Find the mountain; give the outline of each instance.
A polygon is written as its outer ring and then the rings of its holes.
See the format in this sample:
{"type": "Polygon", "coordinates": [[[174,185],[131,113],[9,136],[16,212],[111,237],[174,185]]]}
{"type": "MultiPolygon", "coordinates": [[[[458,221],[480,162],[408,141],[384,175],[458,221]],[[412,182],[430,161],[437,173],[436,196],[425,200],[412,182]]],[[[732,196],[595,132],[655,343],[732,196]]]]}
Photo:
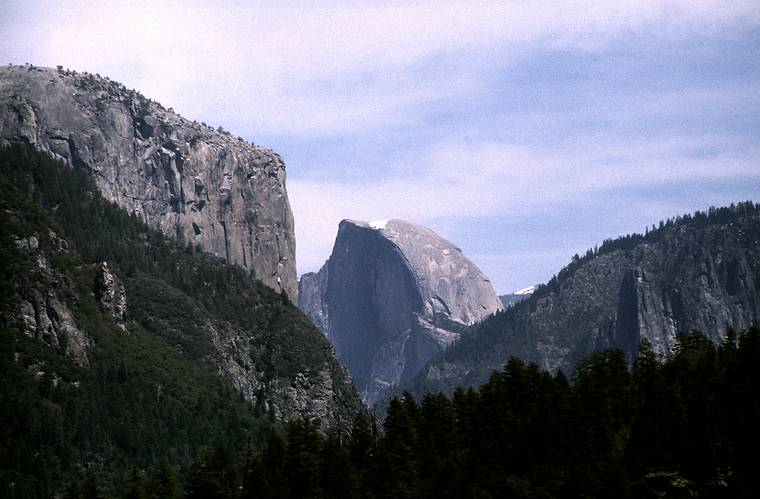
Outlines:
{"type": "Polygon", "coordinates": [[[326,264],[317,272],[304,273],[300,276],[299,283],[298,297],[299,299],[298,306],[320,330],[325,334],[329,334],[328,307],[326,293],[327,293],[328,273],[328,265],[326,264]]]}
{"type": "Polygon", "coordinates": [[[760,321],[760,205],[746,202],[672,219],[643,235],[637,234],[606,241],[598,250],[591,250],[583,257],[575,256],[571,263],[545,285],[539,286],[529,298],[486,320],[425,367],[413,384],[419,393],[441,390],[450,391],[456,386],[473,386],[483,384],[494,369],[500,369],[511,355],[551,371],[562,370],[569,374],[579,358],[595,350],[617,347],[632,359],[641,340],[648,339],[657,355],[668,355],[677,346],[677,334],[699,330],[718,343],[730,327],[738,331],[760,321]]]}
{"type": "Polygon", "coordinates": [[[283,289],[295,303],[297,289],[293,219],[285,187],[285,165],[279,156],[273,152],[231,136],[226,132],[187,119],[119,83],[98,75],[30,66],[9,66],[0,68],[0,145],[16,142],[29,143],[92,175],[102,195],[167,234],[201,246],[203,250],[254,271],[257,278],[276,290],[283,289]]]}
{"type": "Polygon", "coordinates": [[[528,298],[535,290],[537,286],[529,286],[529,287],[518,290],[512,293],[498,296],[503,305],[505,309],[515,304],[528,298]]]}
{"type": "Polygon", "coordinates": [[[457,339],[464,328],[501,309],[501,304],[489,280],[459,249],[426,227],[401,220],[389,220],[371,223],[343,220],[340,225],[332,253],[326,264],[318,273],[304,274],[300,281],[300,307],[329,337],[365,399],[371,402],[379,400],[389,387],[416,375],[429,359],[457,339]]]}
{"type": "Polygon", "coordinates": [[[122,472],[125,465],[149,466],[164,456],[175,466],[185,466],[204,447],[218,446],[242,453],[247,442],[258,442],[263,430],[276,419],[309,418],[326,426],[352,420],[362,404],[331,344],[285,296],[267,287],[242,268],[167,237],[101,196],[89,172],[73,169],[26,144],[0,148],[0,383],[0,496],[8,483],[19,487],[11,497],[51,496],[52,492],[33,487],[54,487],[82,466],[107,474],[122,472]]]}

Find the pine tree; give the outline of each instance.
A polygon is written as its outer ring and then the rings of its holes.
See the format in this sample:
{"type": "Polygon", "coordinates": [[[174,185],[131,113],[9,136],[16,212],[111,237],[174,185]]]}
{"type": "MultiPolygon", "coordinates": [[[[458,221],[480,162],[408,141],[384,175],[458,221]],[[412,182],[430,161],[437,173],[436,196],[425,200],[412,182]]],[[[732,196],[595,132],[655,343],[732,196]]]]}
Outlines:
{"type": "Polygon", "coordinates": [[[290,491],[290,497],[307,498],[323,497],[323,493],[320,483],[320,467],[321,440],[314,426],[308,421],[303,418],[286,423],[286,437],[287,445],[284,458],[285,474],[290,491]]]}

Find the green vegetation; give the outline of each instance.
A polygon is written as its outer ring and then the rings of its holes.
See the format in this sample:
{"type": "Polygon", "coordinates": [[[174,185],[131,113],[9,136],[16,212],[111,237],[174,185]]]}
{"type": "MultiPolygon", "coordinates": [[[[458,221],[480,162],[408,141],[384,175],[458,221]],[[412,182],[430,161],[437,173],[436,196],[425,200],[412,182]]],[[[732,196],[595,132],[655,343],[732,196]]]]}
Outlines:
{"type": "MultiPolygon", "coordinates": [[[[167,238],[100,197],[91,181],[24,145],[0,150],[0,489],[0,497],[258,498],[451,497],[757,497],[753,455],[760,446],[760,376],[760,329],[754,327],[737,334],[730,330],[718,347],[699,332],[681,336],[674,356],[659,360],[644,341],[631,367],[621,351],[611,350],[591,354],[578,363],[571,380],[513,358],[477,390],[456,390],[451,397],[432,393],[417,401],[409,394],[390,400],[383,424],[359,410],[353,424],[325,428],[303,419],[279,423],[259,404],[247,403],[229,383],[214,374],[211,343],[198,324],[212,317],[252,332],[256,362],[270,381],[316,366],[330,356],[328,343],[284,297],[263,286],[242,270],[167,238]],[[57,345],[19,322],[18,303],[53,295],[70,309],[77,324],[89,337],[86,368],[72,361],[65,335],[57,345]],[[127,332],[102,309],[97,298],[97,277],[101,261],[109,261],[128,289],[127,332]],[[24,249],[22,241],[35,235],[39,249],[24,249]]],[[[758,209],[753,205],[706,215],[728,217],[738,209],[758,209]]]]}
{"type": "MultiPolygon", "coordinates": [[[[140,482],[151,497],[168,497],[155,491],[188,486],[193,461],[224,448],[229,467],[243,463],[248,448],[262,443],[273,427],[272,417],[262,406],[245,401],[237,390],[216,374],[211,342],[201,325],[210,320],[243,330],[254,344],[255,364],[265,383],[336,363],[328,342],[285,297],[260,283],[241,269],[165,237],[100,196],[89,176],[80,174],[25,145],[0,149],[0,408],[0,497],[47,497],[65,490],[73,497],[86,496],[96,488],[99,495],[122,496],[124,484],[140,482]],[[25,302],[46,308],[53,320],[63,320],[50,306],[52,296],[70,310],[77,327],[89,337],[86,368],[76,364],[65,348],[72,338],[59,337],[57,345],[44,332],[22,326],[18,305],[25,302]],[[101,261],[107,261],[125,284],[128,300],[127,332],[100,308],[97,284],[101,261]],[[20,242],[35,237],[39,248],[31,251],[20,242]]],[[[343,395],[347,414],[355,413],[359,403],[349,384],[343,395]]],[[[257,402],[264,404],[271,393],[262,392],[257,402]]]]}
{"type": "MultiPolygon", "coordinates": [[[[4,150],[0,159],[0,172],[25,199],[18,195],[12,199],[30,208],[38,206],[55,213],[55,222],[44,222],[45,213],[35,213],[28,221],[26,232],[45,233],[41,225],[55,224],[72,244],[84,263],[107,261],[127,276],[128,295],[144,295],[143,285],[155,286],[155,280],[164,281],[167,293],[187,295],[185,302],[169,299],[163,315],[176,318],[189,312],[186,305],[193,305],[206,314],[245,328],[255,336],[262,349],[271,353],[271,365],[276,366],[277,374],[286,377],[294,375],[305,366],[319,366],[331,357],[329,343],[284,295],[277,294],[238,266],[225,264],[221,259],[199,252],[191,245],[165,237],[159,232],[151,229],[138,218],[101,197],[90,176],[74,174],[57,161],[28,147],[14,146],[4,150]]],[[[73,269],[72,265],[60,262],[65,272],[73,269]]]]}
{"type": "MultiPolygon", "coordinates": [[[[295,498],[348,498],[371,497],[405,498],[516,497],[614,497],[618,498],[695,497],[757,497],[758,487],[752,457],[760,438],[757,422],[760,411],[760,380],[755,373],[760,356],[760,328],[750,328],[737,336],[733,332],[717,347],[698,332],[680,337],[678,353],[664,362],[657,360],[646,342],[642,344],[632,372],[620,350],[597,352],[580,361],[571,383],[560,373],[553,375],[513,358],[478,390],[457,390],[452,397],[429,394],[419,403],[409,394],[391,400],[383,425],[361,413],[352,425],[322,434],[310,423],[301,419],[286,424],[283,433],[272,431],[263,447],[251,448],[243,464],[236,469],[222,450],[204,453],[189,472],[188,497],[295,498]]],[[[141,480],[135,490],[146,489],[147,479],[141,480]]]]}
{"type": "MultiPolygon", "coordinates": [[[[702,295],[713,295],[725,309],[742,310],[747,313],[734,324],[749,325],[757,318],[757,298],[760,294],[760,262],[757,255],[760,232],[760,204],[748,201],[664,220],[643,234],[632,234],[604,241],[601,247],[590,249],[582,257],[575,254],[570,263],[544,285],[539,285],[530,296],[464,330],[459,338],[431,360],[429,365],[439,368],[449,363],[461,367],[468,373],[455,379],[457,384],[473,386],[483,383],[491,370],[513,353],[529,361],[547,360],[548,364],[569,373],[580,358],[601,344],[622,348],[629,361],[635,354],[640,329],[648,318],[667,318],[680,330],[702,329],[713,341],[719,341],[721,330],[733,323],[719,320],[704,320],[704,311],[697,307],[700,300],[713,300],[702,295]],[[663,306],[647,307],[646,300],[662,300],[663,306]],[[552,346],[541,353],[536,346],[540,344],[552,346]],[[709,275],[708,286],[703,285],[701,275],[709,275]],[[607,328],[615,328],[613,335],[607,328]]],[[[429,375],[428,369],[402,387],[419,394],[440,389],[450,393],[453,380],[429,375]]]]}
{"type": "Polygon", "coordinates": [[[96,483],[101,493],[119,494],[114,485],[122,482],[131,466],[154,467],[171,481],[206,447],[238,448],[252,438],[265,435],[271,425],[227,383],[133,321],[127,335],[99,307],[93,290],[97,268],[79,255],[88,255],[90,262],[108,258],[108,241],[113,242],[111,251],[130,251],[116,244],[118,230],[158,238],[136,220],[78,187],[86,183],[48,158],[21,146],[3,150],[0,156],[0,212],[2,272],[0,278],[2,317],[0,324],[0,497],[48,497],[70,484],[72,493],[96,483]],[[80,326],[93,340],[88,352],[89,368],[77,367],[65,353],[23,333],[9,321],[14,302],[37,291],[54,292],[66,300],[80,326]],[[49,255],[54,274],[40,270],[34,257],[16,246],[14,239],[39,234],[41,253],[49,255]],[[70,239],[81,253],[71,250],[59,254],[51,249],[57,242],[50,232],[78,235],[70,239]],[[56,220],[45,212],[32,199],[43,205],[55,206],[56,220]],[[37,174],[36,183],[25,183],[28,177],[37,174]]]}
{"type": "Polygon", "coordinates": [[[419,403],[409,394],[391,400],[383,427],[360,416],[350,432],[320,438],[303,423],[287,426],[284,442],[275,436],[261,453],[250,457],[246,473],[259,479],[243,482],[243,497],[637,497],[756,497],[758,490],[753,455],[759,442],[760,384],[756,371],[760,355],[760,329],[752,328],[736,336],[732,331],[718,348],[698,331],[679,339],[679,351],[669,360],[658,362],[647,343],[642,344],[632,372],[621,351],[595,352],[577,365],[572,384],[560,373],[553,375],[513,358],[479,390],[457,390],[451,398],[429,394],[419,403]]]}

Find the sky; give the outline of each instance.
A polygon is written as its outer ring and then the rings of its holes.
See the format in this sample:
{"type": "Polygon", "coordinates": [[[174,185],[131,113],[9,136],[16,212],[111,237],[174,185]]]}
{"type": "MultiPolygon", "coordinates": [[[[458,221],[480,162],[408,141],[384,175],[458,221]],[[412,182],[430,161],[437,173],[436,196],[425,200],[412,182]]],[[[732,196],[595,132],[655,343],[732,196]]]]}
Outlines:
{"type": "Polygon", "coordinates": [[[615,236],[641,231],[667,217],[747,199],[760,203],[760,4],[756,1],[556,1],[248,2],[51,2],[0,0],[0,63],[58,66],[107,75],[190,118],[217,126],[278,152],[287,164],[287,187],[296,225],[298,273],[318,270],[329,256],[340,219],[369,220],[399,218],[424,224],[455,244],[488,275],[500,294],[546,281],[576,254],[615,236]]]}

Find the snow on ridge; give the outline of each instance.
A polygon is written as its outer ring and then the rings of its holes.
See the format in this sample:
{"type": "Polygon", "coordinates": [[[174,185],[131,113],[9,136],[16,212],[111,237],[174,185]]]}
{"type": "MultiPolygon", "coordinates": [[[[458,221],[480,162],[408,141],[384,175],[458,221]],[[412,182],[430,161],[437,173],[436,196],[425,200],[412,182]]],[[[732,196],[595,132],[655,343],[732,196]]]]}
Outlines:
{"type": "Polygon", "coordinates": [[[382,219],[384,220],[380,220],[369,222],[369,226],[374,229],[377,230],[381,230],[385,229],[386,226],[389,221],[389,219],[382,219]]]}
{"type": "Polygon", "coordinates": [[[533,285],[516,291],[511,294],[518,295],[528,295],[532,294],[535,290],[537,286],[533,285]]]}

